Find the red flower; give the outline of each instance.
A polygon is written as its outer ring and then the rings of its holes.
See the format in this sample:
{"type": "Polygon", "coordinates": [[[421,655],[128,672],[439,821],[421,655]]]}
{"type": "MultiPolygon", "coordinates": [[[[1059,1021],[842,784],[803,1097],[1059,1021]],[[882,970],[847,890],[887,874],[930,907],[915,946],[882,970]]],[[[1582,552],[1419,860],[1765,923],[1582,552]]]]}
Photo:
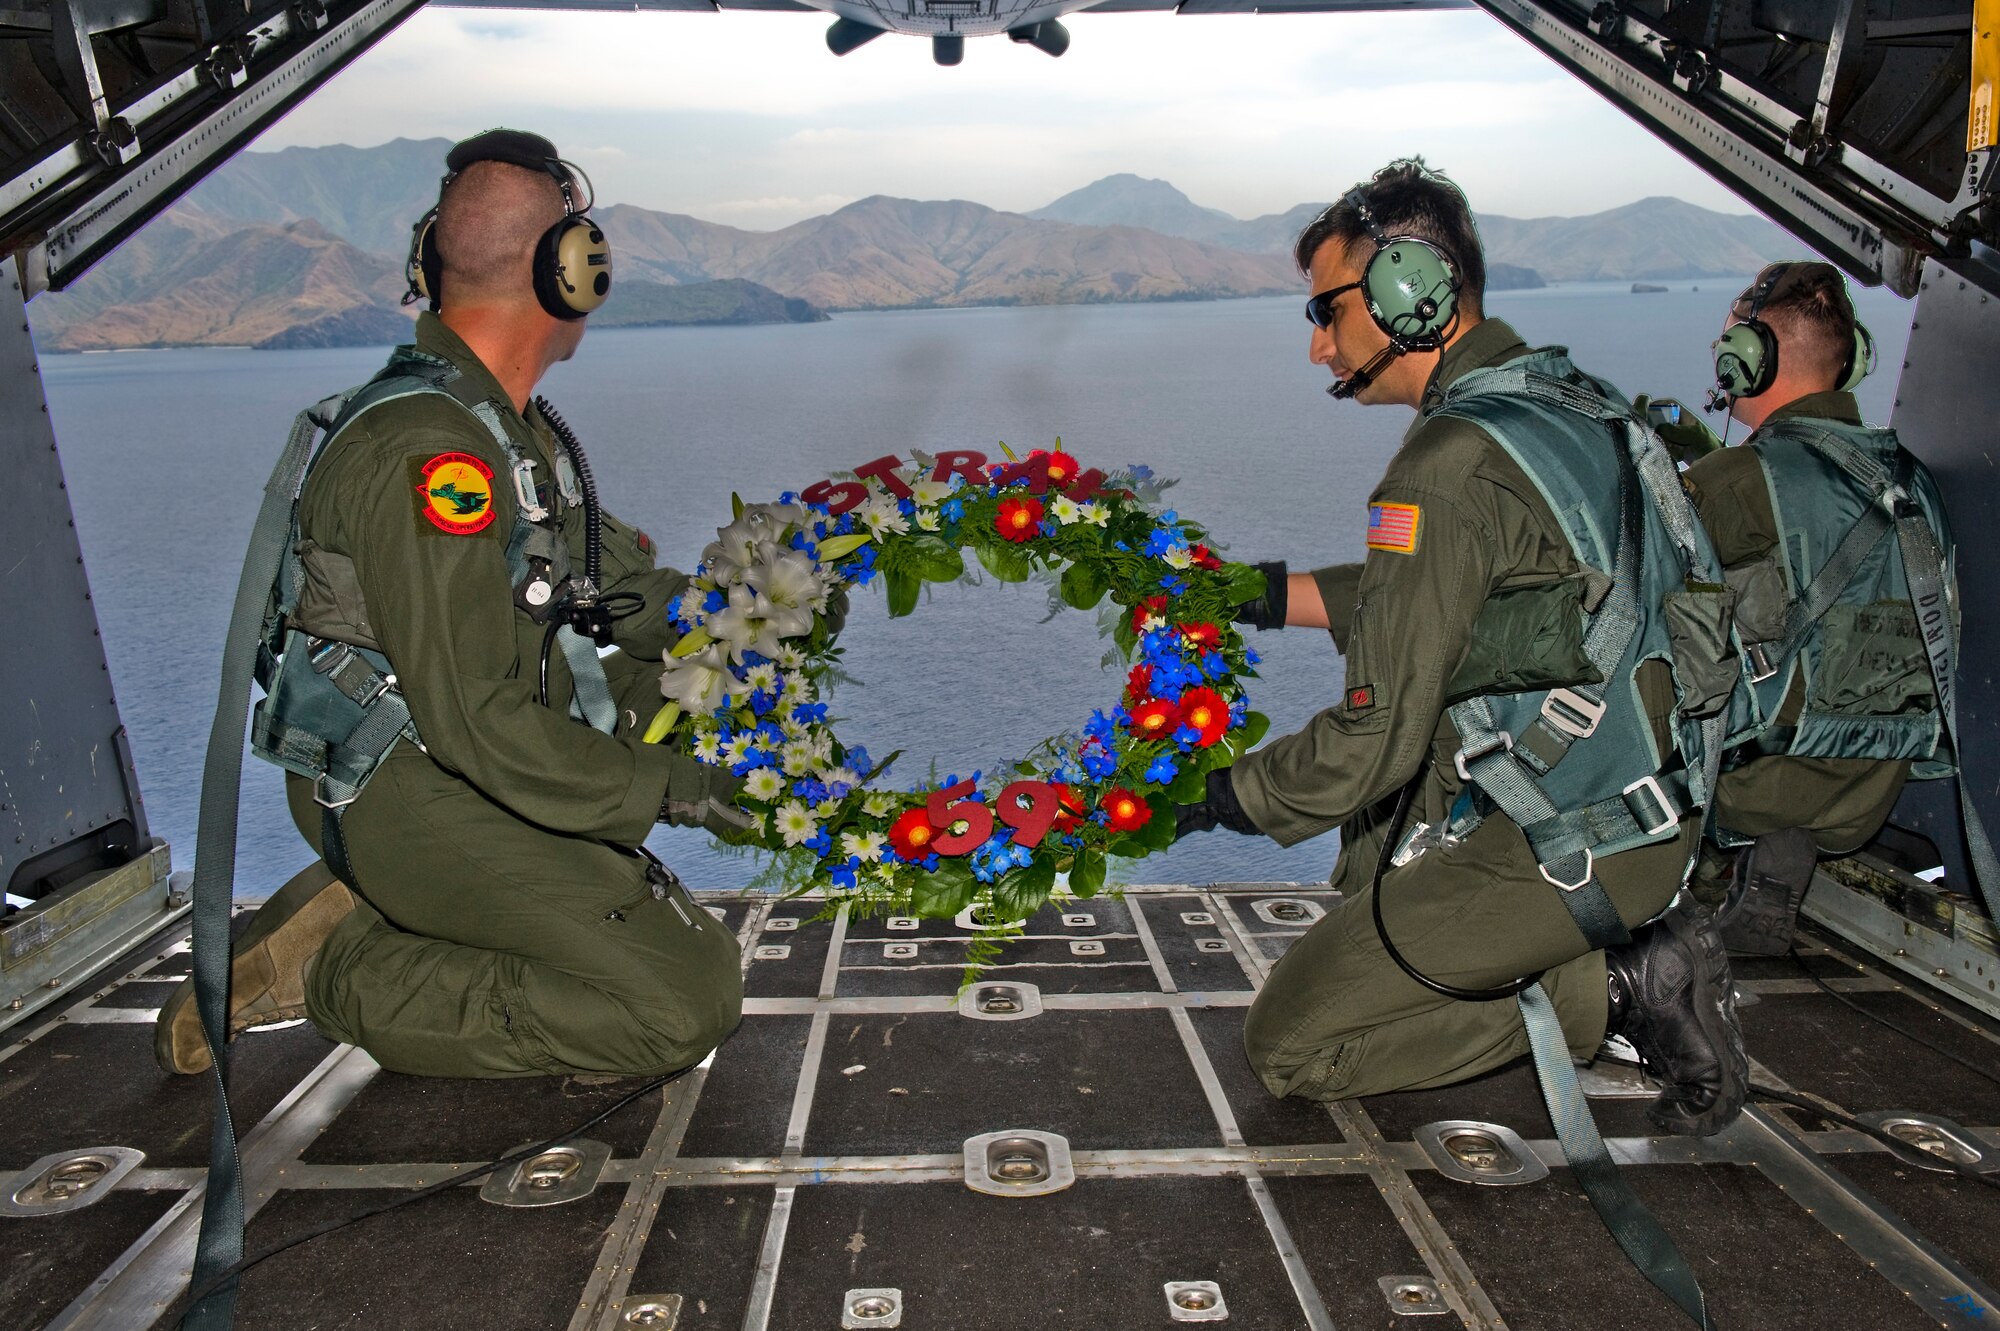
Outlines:
{"type": "Polygon", "coordinates": [[[1051,828],[1057,833],[1070,833],[1079,826],[1086,811],[1082,798],[1073,787],[1060,783],[1052,783],[1058,799],[1058,809],[1051,823],[1051,828]]]}
{"type": "Polygon", "coordinates": [[[1226,700],[1215,690],[1204,686],[1186,690],[1181,701],[1181,720],[1184,725],[1199,732],[1196,747],[1209,747],[1220,740],[1227,729],[1229,720],[1229,709],[1226,700]]]}
{"type": "Polygon", "coordinates": [[[1157,699],[1148,699],[1133,706],[1130,712],[1129,726],[1134,734],[1143,739],[1160,739],[1170,735],[1177,727],[1179,720],[1178,711],[1173,704],[1157,699]]]}
{"type": "Polygon", "coordinates": [[[1165,622],[1160,612],[1165,610],[1169,602],[1167,596],[1155,596],[1143,600],[1133,607],[1131,621],[1133,633],[1144,633],[1147,629],[1149,620],[1158,619],[1165,622]]]}
{"type": "Polygon", "coordinates": [[[1000,501],[995,520],[995,528],[1003,538],[1016,543],[1023,543],[1038,535],[1045,508],[1040,501],[1030,498],[1013,497],[1000,501]]]}
{"type": "Polygon", "coordinates": [[[1073,457],[1059,450],[1045,453],[1038,450],[1035,456],[1045,459],[1044,469],[1048,483],[1058,490],[1065,489],[1070,481],[1078,475],[1079,466],[1073,457]]]}
{"type": "Polygon", "coordinates": [[[1142,664],[1133,667],[1128,674],[1127,696],[1136,701],[1146,698],[1150,693],[1152,670],[1150,665],[1142,664]]]}
{"type": "Polygon", "coordinates": [[[937,831],[930,823],[926,810],[920,808],[906,811],[889,829],[888,837],[892,847],[898,855],[907,860],[921,860],[931,853],[930,844],[936,837],[937,831]]]}
{"type": "Polygon", "coordinates": [[[1220,630],[1214,623],[1197,623],[1195,624],[1181,624],[1177,626],[1184,639],[1191,645],[1202,650],[1214,649],[1219,642],[1220,630]]]}
{"type": "Polygon", "coordinates": [[[1152,818],[1152,809],[1142,797],[1129,789],[1120,787],[1108,791],[1101,801],[1100,806],[1108,815],[1108,824],[1113,831],[1125,832],[1134,831],[1144,826],[1152,818]]]}
{"type": "Polygon", "coordinates": [[[1195,567],[1211,570],[1222,568],[1222,560],[1211,552],[1205,544],[1196,544],[1191,547],[1190,554],[1195,567]]]}

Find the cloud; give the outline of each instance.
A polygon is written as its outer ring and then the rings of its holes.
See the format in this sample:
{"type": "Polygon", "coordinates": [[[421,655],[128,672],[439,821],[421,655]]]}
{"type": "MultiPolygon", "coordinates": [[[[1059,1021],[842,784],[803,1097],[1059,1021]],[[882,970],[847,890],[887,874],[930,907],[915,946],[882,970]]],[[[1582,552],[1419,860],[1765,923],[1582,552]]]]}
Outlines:
{"type": "Polygon", "coordinates": [[[1731,207],[1725,192],[1481,12],[1234,16],[1071,15],[1072,49],[1060,61],[998,38],[972,40],[961,67],[936,67],[925,41],[890,35],[838,59],[823,48],[824,14],[516,12],[500,22],[474,11],[424,9],[264,137],[261,147],[334,142],[371,143],[402,135],[462,136],[498,123],[537,127],[590,166],[602,197],[771,228],[873,193],[960,198],[1026,211],[1103,175],[1125,170],[1171,180],[1201,203],[1246,217],[1325,197],[1393,156],[1419,151],[1460,178],[1482,210],[1534,215],[1586,212],[1661,193],[1731,207]]]}

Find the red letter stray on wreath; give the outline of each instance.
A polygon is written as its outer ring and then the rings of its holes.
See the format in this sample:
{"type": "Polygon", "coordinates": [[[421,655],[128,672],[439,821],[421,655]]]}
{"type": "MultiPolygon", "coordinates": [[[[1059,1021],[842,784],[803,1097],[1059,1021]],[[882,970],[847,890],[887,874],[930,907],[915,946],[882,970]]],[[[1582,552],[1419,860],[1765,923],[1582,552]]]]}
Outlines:
{"type": "Polygon", "coordinates": [[[802,499],[808,505],[825,504],[832,515],[837,516],[849,512],[867,500],[869,491],[866,486],[858,482],[837,482],[830,480],[822,480],[809,487],[803,492],[802,499]]]}
{"type": "Polygon", "coordinates": [[[877,480],[898,499],[910,498],[913,492],[895,473],[895,469],[903,465],[896,455],[890,454],[853,468],[856,475],[866,480],[877,480]]]}

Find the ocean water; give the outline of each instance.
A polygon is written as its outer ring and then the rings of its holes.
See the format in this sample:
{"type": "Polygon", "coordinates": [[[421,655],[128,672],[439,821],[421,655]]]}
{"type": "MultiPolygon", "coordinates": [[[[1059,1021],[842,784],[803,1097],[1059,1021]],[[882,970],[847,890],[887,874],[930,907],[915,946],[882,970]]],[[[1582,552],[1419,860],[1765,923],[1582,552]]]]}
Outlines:
{"type": "MultiPolygon", "coordinates": [[[[829,323],[761,327],[598,331],[542,385],[587,445],[606,507],[654,535],[664,561],[687,569],[729,514],[731,492],[761,500],[889,452],[1045,447],[1058,437],[1087,465],[1147,464],[1180,482],[1168,499],[1240,560],[1288,559],[1296,570],[1362,557],[1366,498],[1410,420],[1408,411],[1332,402],[1325,372],[1309,364],[1298,298],[1201,303],[919,311],[845,315],[829,323]]],[[[201,764],[228,610],[263,484],[297,410],[374,372],[381,351],[178,350],[45,358],[43,369],[111,668],[154,832],[172,842],[177,867],[192,867],[201,764]]],[[[889,621],[878,589],[862,591],[841,640],[856,680],[832,699],[842,736],[880,755],[903,749],[895,780],[997,767],[1117,699],[1123,671],[1105,671],[1093,616],[1071,612],[1047,621],[1040,588],[992,583],[936,588],[911,618],[889,621]]],[[[1708,381],[1706,349],[1739,282],[1710,281],[1639,296],[1614,283],[1495,294],[1489,303],[1531,342],[1569,344],[1581,364],[1626,389],[1697,402],[1708,381]]],[[[1126,882],[1321,879],[1338,849],[1331,834],[1292,848],[1215,832],[1128,867],[1126,882]]],[[[1344,667],[1326,634],[1291,630],[1254,636],[1265,662],[1251,696],[1282,734],[1339,698],[1344,667]]],[[[309,856],[284,810],[280,772],[250,759],[244,773],[238,892],[264,895],[309,856]]],[[[1880,290],[1857,294],[1881,350],[1881,368],[1860,390],[1867,419],[1887,420],[1908,329],[1909,305],[1880,290]]],[[[718,852],[700,832],[661,828],[652,844],[696,887],[738,887],[756,872],[751,860],[718,852]]]]}

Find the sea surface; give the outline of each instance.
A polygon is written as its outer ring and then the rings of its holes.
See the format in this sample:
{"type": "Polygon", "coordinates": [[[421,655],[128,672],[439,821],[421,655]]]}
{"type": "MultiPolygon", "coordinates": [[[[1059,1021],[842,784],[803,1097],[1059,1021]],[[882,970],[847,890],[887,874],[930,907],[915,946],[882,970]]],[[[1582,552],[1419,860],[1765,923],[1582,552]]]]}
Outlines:
{"type": "MultiPolygon", "coordinates": [[[[606,508],[652,533],[666,562],[688,569],[730,513],[730,494],[762,500],[889,452],[1048,447],[1057,437],[1088,466],[1143,463],[1180,482],[1167,498],[1239,560],[1287,559],[1298,570],[1362,557],[1366,499],[1411,418],[1409,411],[1332,402],[1325,370],[1309,365],[1299,298],[1200,303],[940,310],[841,315],[828,324],[598,331],[542,385],[587,445],[606,508]]],[[[108,655],[154,833],[171,841],[176,867],[192,868],[202,759],[229,605],[264,482],[298,409],[370,375],[384,357],[380,349],[267,352],[227,349],[47,356],[42,365],[108,655]]],[[[911,618],[889,621],[879,589],[862,591],[841,639],[853,685],[833,697],[842,737],[879,755],[904,750],[894,781],[909,785],[931,772],[991,770],[1116,701],[1123,673],[1105,670],[1093,616],[1071,612],[1048,621],[1041,588],[987,583],[934,589],[911,618]]],[[[1706,350],[1740,281],[1712,280],[1639,295],[1616,283],[1492,294],[1492,313],[1512,321],[1531,343],[1566,343],[1581,364],[1626,389],[1697,403],[1709,381],[1706,350]]],[[[1125,868],[1124,882],[1313,881],[1328,873],[1338,847],[1332,834],[1290,848],[1215,831],[1125,868]]],[[[1295,630],[1253,635],[1265,659],[1252,702],[1284,734],[1339,698],[1344,666],[1326,634],[1295,630]]],[[[285,811],[279,771],[246,761],[237,891],[266,895],[309,858],[285,811]]],[[[1859,392],[1867,419],[1887,421],[1908,332],[1909,304],[1878,289],[1857,293],[1862,315],[1877,337],[1882,366],[1859,392]]],[[[652,844],[696,887],[740,887],[758,867],[693,830],[659,829],[652,844]]]]}

